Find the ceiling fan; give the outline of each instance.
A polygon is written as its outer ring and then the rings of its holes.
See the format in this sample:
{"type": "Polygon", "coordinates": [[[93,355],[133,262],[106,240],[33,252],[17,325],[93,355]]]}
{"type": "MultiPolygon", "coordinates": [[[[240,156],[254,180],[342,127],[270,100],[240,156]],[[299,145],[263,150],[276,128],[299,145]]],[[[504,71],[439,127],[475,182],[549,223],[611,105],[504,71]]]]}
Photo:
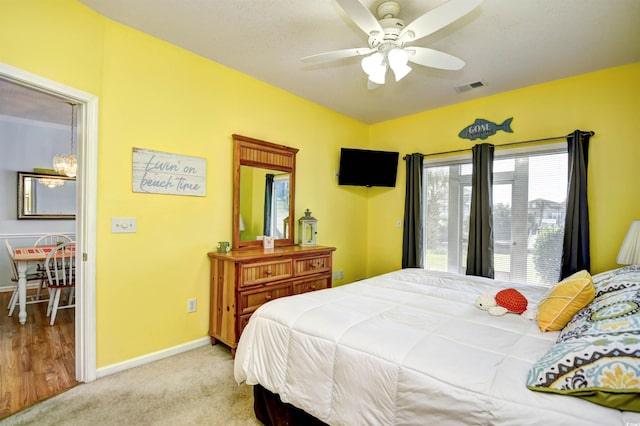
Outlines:
{"type": "Polygon", "coordinates": [[[475,9],[483,0],[451,0],[427,12],[405,26],[403,21],[397,17],[401,7],[397,1],[385,1],[376,8],[378,19],[358,0],[335,0],[360,29],[368,35],[368,47],[344,49],[308,56],[301,59],[305,62],[324,62],[358,56],[364,56],[361,62],[362,69],[368,76],[368,88],[373,89],[384,83],[388,68],[392,69],[396,82],[405,77],[412,69],[408,65],[408,61],[423,66],[448,70],[459,70],[465,65],[464,61],[452,55],[425,47],[405,45],[429,35],[450,24],[475,9]]]}

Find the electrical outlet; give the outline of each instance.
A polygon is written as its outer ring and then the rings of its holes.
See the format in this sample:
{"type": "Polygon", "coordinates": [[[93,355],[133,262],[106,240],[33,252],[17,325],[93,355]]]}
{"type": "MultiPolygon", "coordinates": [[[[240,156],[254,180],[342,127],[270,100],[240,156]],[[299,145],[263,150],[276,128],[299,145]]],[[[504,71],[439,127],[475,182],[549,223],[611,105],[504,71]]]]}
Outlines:
{"type": "Polygon", "coordinates": [[[187,312],[189,313],[196,312],[197,308],[197,300],[196,298],[192,298],[187,300],[187,312]]]}
{"type": "Polygon", "coordinates": [[[339,278],[339,271],[333,271],[333,280],[338,280],[339,278]]]}
{"type": "Polygon", "coordinates": [[[344,272],[341,268],[339,271],[339,278],[340,280],[344,279],[344,272]]]}

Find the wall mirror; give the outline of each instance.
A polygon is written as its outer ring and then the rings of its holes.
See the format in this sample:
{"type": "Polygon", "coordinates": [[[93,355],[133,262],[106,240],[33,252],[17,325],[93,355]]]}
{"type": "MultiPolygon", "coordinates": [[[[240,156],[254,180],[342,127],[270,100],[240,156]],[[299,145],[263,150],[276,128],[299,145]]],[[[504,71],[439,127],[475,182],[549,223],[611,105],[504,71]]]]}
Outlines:
{"type": "Polygon", "coordinates": [[[17,219],[66,219],[74,220],[76,215],[76,179],[72,177],[26,172],[17,172],[17,219]]]}
{"type": "Polygon", "coordinates": [[[274,237],[275,246],[294,245],[295,157],[298,149],[234,134],[234,191],[233,214],[233,249],[256,248],[262,245],[261,236],[268,235],[274,237]]]}

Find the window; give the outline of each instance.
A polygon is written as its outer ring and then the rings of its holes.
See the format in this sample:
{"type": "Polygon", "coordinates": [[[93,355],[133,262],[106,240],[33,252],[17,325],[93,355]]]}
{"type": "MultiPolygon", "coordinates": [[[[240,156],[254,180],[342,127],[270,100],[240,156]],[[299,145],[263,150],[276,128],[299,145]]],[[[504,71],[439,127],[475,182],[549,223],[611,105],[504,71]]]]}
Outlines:
{"type": "Polygon", "coordinates": [[[285,238],[285,219],[288,219],[289,213],[289,174],[282,174],[274,176],[272,189],[271,222],[271,236],[277,239],[285,238]]]}
{"type": "MultiPolygon", "coordinates": [[[[566,146],[562,144],[535,150],[524,151],[520,149],[496,151],[494,163],[493,210],[494,244],[494,263],[496,279],[537,284],[552,284],[559,279],[567,189],[567,159],[566,146]]],[[[468,238],[472,168],[470,156],[452,161],[425,161],[424,183],[425,217],[425,269],[451,272],[465,273],[468,238]]]]}

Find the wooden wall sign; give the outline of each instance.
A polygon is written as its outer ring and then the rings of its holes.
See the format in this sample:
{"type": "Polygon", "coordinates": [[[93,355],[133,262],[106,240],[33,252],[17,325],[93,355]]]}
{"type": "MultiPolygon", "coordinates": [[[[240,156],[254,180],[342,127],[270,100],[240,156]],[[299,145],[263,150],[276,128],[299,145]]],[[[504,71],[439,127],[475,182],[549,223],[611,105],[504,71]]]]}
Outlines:
{"type": "Polygon", "coordinates": [[[143,149],[133,147],[132,179],[133,192],[138,192],[166,194],[200,196],[206,196],[206,159],[143,149]]]}

